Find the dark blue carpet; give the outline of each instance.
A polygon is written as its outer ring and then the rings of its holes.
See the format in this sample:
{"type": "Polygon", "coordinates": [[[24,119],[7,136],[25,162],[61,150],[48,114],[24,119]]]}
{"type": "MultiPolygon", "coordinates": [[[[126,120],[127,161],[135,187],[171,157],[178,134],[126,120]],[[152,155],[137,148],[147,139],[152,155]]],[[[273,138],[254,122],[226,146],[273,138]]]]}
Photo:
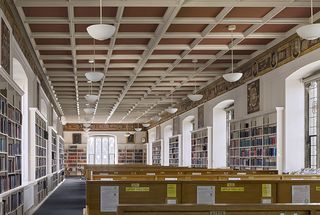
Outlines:
{"type": "Polygon", "coordinates": [[[83,209],[85,206],[85,181],[78,178],[67,178],[59,188],[48,198],[34,214],[35,215],[58,215],[56,214],[63,215],[83,215],[83,209]]]}

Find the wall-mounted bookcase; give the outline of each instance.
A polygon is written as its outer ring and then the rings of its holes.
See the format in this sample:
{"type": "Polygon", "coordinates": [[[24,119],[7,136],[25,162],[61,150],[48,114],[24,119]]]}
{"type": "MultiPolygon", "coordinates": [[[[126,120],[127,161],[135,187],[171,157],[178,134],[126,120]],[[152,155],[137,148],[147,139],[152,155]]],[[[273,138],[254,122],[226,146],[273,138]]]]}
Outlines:
{"type": "Polygon", "coordinates": [[[34,201],[36,205],[40,203],[47,195],[48,193],[48,180],[46,176],[45,178],[38,180],[36,185],[34,186],[35,200],[36,201],[34,201]]]}
{"type": "Polygon", "coordinates": [[[130,163],[136,163],[145,164],[146,162],[146,145],[144,144],[118,144],[118,162],[119,164],[130,163]]]}
{"type": "Polygon", "coordinates": [[[15,191],[3,197],[1,197],[1,214],[6,215],[23,215],[24,213],[23,207],[24,203],[24,193],[23,189],[20,189],[15,191]]]}
{"type": "Polygon", "coordinates": [[[65,144],[65,166],[68,174],[72,176],[75,175],[81,175],[84,168],[84,166],[87,162],[87,145],[85,144],[65,144]]]}
{"type": "Polygon", "coordinates": [[[211,168],[212,166],[212,129],[211,127],[208,127],[196,130],[195,130],[191,132],[191,165],[192,167],[201,168],[211,168]]]}
{"type": "Polygon", "coordinates": [[[159,165],[157,166],[163,165],[163,140],[161,139],[162,140],[157,140],[152,143],[152,165],[159,165]]]}
{"type": "Polygon", "coordinates": [[[58,147],[57,149],[58,142],[57,133],[55,129],[52,127],[50,126],[48,127],[49,137],[49,138],[48,156],[47,156],[49,160],[50,158],[50,162],[48,162],[48,169],[51,168],[50,172],[53,173],[55,173],[57,170],[57,153],[58,147]]]}
{"type": "Polygon", "coordinates": [[[31,134],[31,139],[30,148],[31,146],[30,155],[30,167],[35,169],[34,170],[35,174],[33,178],[30,180],[38,179],[42,177],[47,175],[47,152],[48,148],[47,141],[48,141],[47,122],[44,116],[39,112],[37,108],[30,108],[30,124],[31,134]]]}
{"type": "Polygon", "coordinates": [[[59,159],[59,165],[58,169],[60,170],[64,170],[64,141],[63,137],[59,135],[58,137],[59,147],[58,145],[59,152],[59,156],[58,161],[59,159]]]}
{"type": "Polygon", "coordinates": [[[22,139],[22,124],[21,101],[21,92],[16,91],[14,87],[12,87],[6,79],[5,80],[6,75],[0,75],[0,193],[10,190],[17,187],[21,185],[21,165],[22,159],[21,155],[22,139]]]}
{"type": "Polygon", "coordinates": [[[277,116],[276,112],[273,113],[267,114],[239,121],[235,121],[230,124],[230,130],[229,159],[229,167],[236,169],[277,169],[277,116]]]}
{"type": "Polygon", "coordinates": [[[182,149],[181,144],[181,135],[176,135],[169,138],[169,166],[180,166],[181,164],[182,151],[180,150],[182,149]]]}

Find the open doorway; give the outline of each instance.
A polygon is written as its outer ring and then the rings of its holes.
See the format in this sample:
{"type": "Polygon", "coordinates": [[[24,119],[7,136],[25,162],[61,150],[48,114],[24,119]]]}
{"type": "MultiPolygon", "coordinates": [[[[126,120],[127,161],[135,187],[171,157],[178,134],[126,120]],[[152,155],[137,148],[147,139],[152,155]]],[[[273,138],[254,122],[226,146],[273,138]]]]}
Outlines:
{"type": "Polygon", "coordinates": [[[195,130],[194,129],[194,124],[195,116],[191,115],[192,116],[188,116],[183,120],[182,124],[182,128],[183,134],[182,133],[183,138],[182,151],[182,166],[186,166],[191,167],[191,131],[195,130]]]}

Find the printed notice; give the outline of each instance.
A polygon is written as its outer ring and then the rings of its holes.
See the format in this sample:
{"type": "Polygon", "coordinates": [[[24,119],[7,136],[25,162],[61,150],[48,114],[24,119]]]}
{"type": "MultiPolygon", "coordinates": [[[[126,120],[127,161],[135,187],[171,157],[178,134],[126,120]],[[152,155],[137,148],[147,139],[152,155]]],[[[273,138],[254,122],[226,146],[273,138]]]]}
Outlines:
{"type": "Polygon", "coordinates": [[[117,207],[119,204],[119,186],[101,186],[100,191],[100,211],[103,212],[117,212],[117,207]]]}
{"type": "Polygon", "coordinates": [[[262,197],[265,198],[271,197],[272,193],[272,188],[271,184],[262,184],[262,197]]]}
{"type": "Polygon", "coordinates": [[[208,204],[210,205],[215,204],[215,186],[197,186],[197,204],[208,204]]]}
{"type": "Polygon", "coordinates": [[[293,185],[292,188],[292,203],[310,203],[310,185],[293,185]]]}
{"type": "Polygon", "coordinates": [[[167,184],[167,198],[176,198],[176,184],[167,184]]]}

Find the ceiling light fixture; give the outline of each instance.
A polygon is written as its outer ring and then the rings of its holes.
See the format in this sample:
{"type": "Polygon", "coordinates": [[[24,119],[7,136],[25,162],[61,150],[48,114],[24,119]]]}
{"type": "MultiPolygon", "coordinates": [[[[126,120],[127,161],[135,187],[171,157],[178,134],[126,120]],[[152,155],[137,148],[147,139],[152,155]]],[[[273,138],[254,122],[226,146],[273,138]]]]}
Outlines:
{"type": "Polygon", "coordinates": [[[142,126],[146,128],[150,126],[150,123],[143,123],[142,126]]]}
{"type": "Polygon", "coordinates": [[[296,30],[297,34],[303,39],[308,40],[314,40],[320,37],[320,23],[318,23],[314,24],[313,7],[313,0],[311,0],[311,11],[310,24],[305,25],[300,27],[296,30]]]}
{"type": "MultiPolygon", "coordinates": [[[[197,90],[196,85],[197,85],[195,81],[194,87],[195,85],[195,88],[193,92],[193,94],[188,94],[187,96],[190,100],[196,102],[194,101],[198,101],[202,99],[203,97],[203,95],[201,94],[197,94],[197,90]]],[[[194,74],[196,71],[196,67],[197,59],[193,59],[192,62],[193,64],[194,62],[194,74]]]]}
{"type": "Polygon", "coordinates": [[[89,95],[88,93],[85,97],[86,101],[90,104],[94,104],[98,99],[98,95],[96,95],[92,94],[92,83],[90,80],[89,84],[90,82],[89,92],[90,90],[89,95]]]}
{"type": "Polygon", "coordinates": [[[158,115],[156,115],[152,117],[152,120],[156,122],[160,121],[161,119],[162,118],[158,115]]]}
{"type": "MultiPolygon", "coordinates": [[[[86,73],[85,72],[85,76],[89,81],[93,82],[96,82],[101,81],[101,80],[104,76],[105,75],[101,72],[96,72],[95,69],[95,40],[93,39],[94,46],[94,50],[93,57],[94,55],[93,62],[93,70],[92,72],[92,68],[91,66],[91,71],[86,73]]],[[[93,61],[89,60],[89,63],[93,61]]]]}
{"type": "Polygon", "coordinates": [[[98,24],[90,25],[87,29],[88,34],[93,38],[97,40],[104,40],[108,39],[114,35],[116,29],[115,28],[113,25],[106,24],[102,24],[102,0],[100,0],[100,24],[98,24]]]}
{"type": "Polygon", "coordinates": [[[229,31],[231,31],[231,37],[232,35],[231,44],[231,48],[230,46],[231,52],[231,73],[224,74],[223,77],[226,81],[231,82],[235,82],[241,79],[241,78],[243,74],[244,73],[234,72],[234,61],[233,50],[234,44],[233,33],[236,29],[236,25],[229,25],[228,28],[229,31]]]}
{"type": "Polygon", "coordinates": [[[139,127],[139,123],[138,122],[138,127],[135,128],[135,131],[138,132],[142,131],[142,129],[143,128],[139,127]]]}
{"type": "Polygon", "coordinates": [[[82,125],[86,128],[88,128],[92,125],[89,123],[85,123],[82,125]]]}
{"type": "Polygon", "coordinates": [[[86,114],[93,114],[95,110],[94,108],[85,108],[83,109],[86,114]]]}
{"type": "Polygon", "coordinates": [[[171,106],[169,106],[169,107],[165,109],[165,111],[171,114],[173,114],[177,112],[178,110],[178,108],[174,107],[173,106],[173,102],[172,95],[173,97],[173,93],[172,91],[171,98],[171,106]]]}

